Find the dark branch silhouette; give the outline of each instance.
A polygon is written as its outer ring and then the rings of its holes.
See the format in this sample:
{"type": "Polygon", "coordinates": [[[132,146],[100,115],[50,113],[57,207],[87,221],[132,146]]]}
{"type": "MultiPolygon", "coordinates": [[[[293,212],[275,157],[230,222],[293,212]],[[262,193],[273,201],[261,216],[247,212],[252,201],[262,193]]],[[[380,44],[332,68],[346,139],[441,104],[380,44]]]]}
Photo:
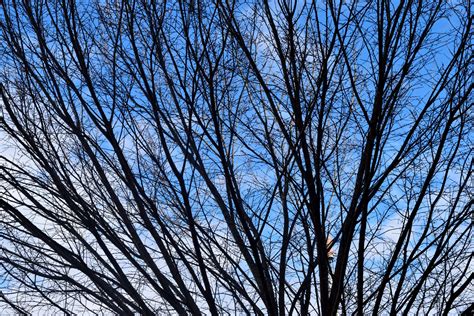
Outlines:
{"type": "Polygon", "coordinates": [[[473,256],[472,134],[473,130],[472,27],[471,1],[191,1],[146,1],[2,0],[0,10],[0,308],[17,314],[222,315],[390,315],[459,313],[472,308],[474,294],[472,266],[473,256]]]}

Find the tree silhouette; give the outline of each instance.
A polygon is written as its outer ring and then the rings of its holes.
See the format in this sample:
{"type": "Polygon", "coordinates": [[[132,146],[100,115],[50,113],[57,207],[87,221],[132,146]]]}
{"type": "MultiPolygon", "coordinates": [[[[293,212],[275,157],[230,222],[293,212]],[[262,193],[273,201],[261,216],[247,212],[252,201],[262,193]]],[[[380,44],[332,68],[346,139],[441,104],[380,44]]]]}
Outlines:
{"type": "Polygon", "coordinates": [[[6,313],[51,314],[235,315],[442,314],[466,311],[473,302],[472,244],[472,104],[472,14],[470,1],[285,1],[145,1],[2,0],[0,20],[0,303],[6,313]]]}

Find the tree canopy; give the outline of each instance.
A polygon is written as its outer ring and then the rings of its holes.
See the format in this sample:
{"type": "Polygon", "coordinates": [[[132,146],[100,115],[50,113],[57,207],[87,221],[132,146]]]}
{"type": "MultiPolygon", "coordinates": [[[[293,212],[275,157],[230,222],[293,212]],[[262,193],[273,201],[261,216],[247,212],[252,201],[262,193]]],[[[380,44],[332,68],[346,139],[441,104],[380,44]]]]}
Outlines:
{"type": "Polygon", "coordinates": [[[473,204],[472,169],[473,132],[472,21],[471,1],[378,0],[274,1],[3,0],[0,4],[0,302],[3,311],[22,314],[159,315],[316,315],[445,314],[464,311],[473,303],[472,240],[473,204]]]}

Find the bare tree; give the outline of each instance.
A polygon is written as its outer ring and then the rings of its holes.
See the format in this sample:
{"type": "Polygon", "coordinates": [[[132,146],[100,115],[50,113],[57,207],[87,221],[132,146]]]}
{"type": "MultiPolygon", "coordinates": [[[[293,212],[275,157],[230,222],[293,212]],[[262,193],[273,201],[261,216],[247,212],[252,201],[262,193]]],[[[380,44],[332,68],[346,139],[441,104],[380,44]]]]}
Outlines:
{"type": "Polygon", "coordinates": [[[145,1],[2,0],[0,18],[0,290],[3,310],[24,314],[213,314],[251,315],[444,314],[466,310],[473,303],[472,176],[473,89],[472,14],[470,1],[369,1],[145,1]]]}

